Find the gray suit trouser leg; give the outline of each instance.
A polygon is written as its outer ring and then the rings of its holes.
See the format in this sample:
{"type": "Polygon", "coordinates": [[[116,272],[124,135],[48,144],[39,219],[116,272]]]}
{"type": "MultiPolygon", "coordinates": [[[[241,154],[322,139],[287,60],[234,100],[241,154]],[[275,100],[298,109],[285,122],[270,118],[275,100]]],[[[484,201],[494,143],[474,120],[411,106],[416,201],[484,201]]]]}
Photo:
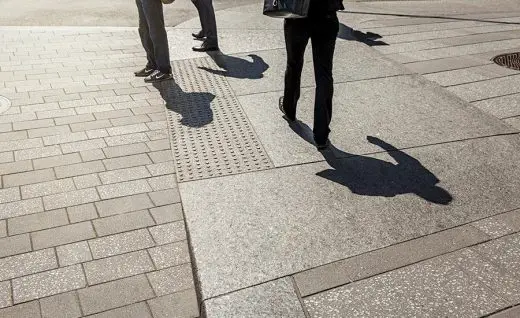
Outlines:
{"type": "Polygon", "coordinates": [[[164,73],[171,73],[171,67],[169,53],[169,48],[166,30],[164,21],[163,8],[161,0],[136,0],[136,4],[138,8],[139,18],[139,32],[142,44],[147,54],[148,64],[147,62],[147,67],[159,70],[164,73]]]}
{"type": "Polygon", "coordinates": [[[198,11],[203,33],[207,37],[207,42],[211,45],[218,45],[217,28],[215,14],[214,9],[212,4],[212,0],[192,0],[193,4],[194,4],[198,11]]]}

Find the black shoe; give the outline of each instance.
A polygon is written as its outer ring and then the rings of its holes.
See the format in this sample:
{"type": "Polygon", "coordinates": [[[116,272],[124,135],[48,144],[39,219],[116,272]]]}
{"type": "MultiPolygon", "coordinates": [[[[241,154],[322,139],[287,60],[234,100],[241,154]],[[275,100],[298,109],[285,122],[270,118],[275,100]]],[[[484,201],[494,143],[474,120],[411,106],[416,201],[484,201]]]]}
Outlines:
{"type": "Polygon", "coordinates": [[[198,40],[202,40],[206,37],[205,36],[202,30],[197,33],[192,33],[193,38],[198,40]]]}
{"type": "Polygon", "coordinates": [[[164,73],[158,70],[157,70],[143,80],[147,83],[154,83],[173,79],[172,74],[164,73]]]}
{"type": "Polygon", "coordinates": [[[198,52],[202,52],[217,51],[219,50],[218,45],[214,44],[215,45],[210,44],[206,41],[204,41],[200,46],[192,47],[193,51],[198,52]]]}
{"type": "Polygon", "coordinates": [[[134,75],[137,77],[146,77],[152,74],[155,70],[151,68],[146,67],[141,70],[134,72],[134,75]]]}
{"type": "Polygon", "coordinates": [[[285,118],[291,122],[295,121],[296,120],[295,116],[291,116],[287,115],[287,114],[283,106],[283,96],[279,98],[279,107],[280,111],[284,114],[285,118]]]}
{"type": "Polygon", "coordinates": [[[330,141],[327,139],[324,143],[320,143],[316,142],[316,146],[318,151],[322,151],[326,150],[329,146],[330,145],[330,141]]]}

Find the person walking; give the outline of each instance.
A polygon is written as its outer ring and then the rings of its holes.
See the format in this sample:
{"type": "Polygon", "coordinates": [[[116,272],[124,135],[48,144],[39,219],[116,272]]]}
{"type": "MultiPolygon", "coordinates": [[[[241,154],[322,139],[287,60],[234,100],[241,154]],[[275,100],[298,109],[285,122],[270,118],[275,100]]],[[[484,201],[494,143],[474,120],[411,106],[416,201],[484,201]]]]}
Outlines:
{"type": "Polygon", "coordinates": [[[212,2],[212,0],[192,0],[192,2],[195,6],[199,14],[199,18],[201,23],[202,30],[197,33],[192,34],[195,39],[202,41],[201,45],[193,47],[193,50],[197,52],[202,52],[215,51],[219,50],[218,44],[217,29],[215,14],[212,2]]]}
{"type": "Polygon", "coordinates": [[[289,121],[296,121],[296,115],[297,103],[300,97],[300,91],[301,75],[304,62],[304,53],[309,40],[311,40],[316,84],[314,112],[314,122],[313,135],[318,150],[325,150],[329,143],[328,138],[330,131],[329,127],[332,116],[332,102],[334,89],[333,84],[333,59],[337,35],[339,30],[339,23],[337,15],[337,11],[344,9],[343,0],[310,0],[309,13],[306,18],[292,19],[284,19],[284,31],[287,55],[287,65],[285,76],[284,96],[279,98],[279,108],[289,121]]]}
{"type": "Polygon", "coordinates": [[[136,77],[145,77],[144,81],[148,83],[158,82],[172,79],[172,70],[170,62],[169,48],[166,30],[164,21],[163,4],[161,0],[136,0],[136,4],[138,9],[139,19],[139,33],[143,47],[147,56],[147,64],[143,69],[134,73],[136,77]]]}

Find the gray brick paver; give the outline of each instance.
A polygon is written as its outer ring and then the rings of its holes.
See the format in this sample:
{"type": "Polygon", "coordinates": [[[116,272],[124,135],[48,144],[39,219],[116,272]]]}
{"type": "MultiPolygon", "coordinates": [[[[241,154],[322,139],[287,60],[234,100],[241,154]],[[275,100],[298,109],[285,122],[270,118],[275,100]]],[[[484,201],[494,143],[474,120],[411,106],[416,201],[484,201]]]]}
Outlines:
{"type": "Polygon", "coordinates": [[[101,198],[105,200],[105,199],[109,199],[144,193],[151,192],[152,190],[149,185],[145,180],[136,180],[99,186],[98,185],[97,189],[101,198]]]}
{"type": "Polygon", "coordinates": [[[156,206],[161,206],[175,203],[179,203],[181,201],[179,191],[176,189],[168,189],[170,190],[165,190],[148,193],[151,199],[156,206]]]}
{"type": "Polygon", "coordinates": [[[41,318],[40,311],[40,307],[38,301],[34,301],[32,302],[24,303],[22,304],[2,309],[0,309],[0,317],[13,318],[41,318]]]}
{"type": "Polygon", "coordinates": [[[61,209],[57,210],[49,211],[8,219],[9,235],[14,235],[27,233],[65,225],[68,224],[68,220],[67,215],[65,209],[61,209]]]}
{"type": "Polygon", "coordinates": [[[162,245],[179,241],[186,239],[186,232],[183,220],[178,222],[168,223],[149,228],[150,232],[152,235],[154,240],[158,245],[162,245]]]}
{"type": "Polygon", "coordinates": [[[14,187],[10,188],[0,189],[0,204],[2,203],[6,203],[20,200],[21,199],[20,194],[20,189],[18,187],[14,187]]]}
{"type": "Polygon", "coordinates": [[[71,165],[55,167],[54,169],[58,178],[67,178],[96,173],[105,171],[105,167],[101,161],[90,161],[88,162],[75,164],[71,165]]]}
{"type": "Polygon", "coordinates": [[[110,257],[85,263],[84,265],[85,271],[89,285],[94,285],[102,283],[152,271],[154,270],[154,266],[147,252],[143,250],[135,252],[110,257]]]}
{"type": "Polygon", "coordinates": [[[173,222],[178,221],[183,219],[183,212],[181,204],[172,204],[150,209],[152,216],[157,224],[161,224],[173,222]]]}
{"type": "Polygon", "coordinates": [[[40,299],[40,304],[41,308],[42,318],[77,318],[81,317],[81,312],[77,298],[76,291],[66,293],[48,297],[46,298],[40,299]]]}
{"type": "Polygon", "coordinates": [[[185,264],[179,266],[171,267],[147,274],[151,284],[157,296],[161,296],[185,290],[191,288],[194,284],[193,280],[193,276],[192,269],[190,264],[185,264]]]}
{"type": "Polygon", "coordinates": [[[34,249],[36,250],[45,248],[58,246],[94,238],[96,236],[93,228],[91,222],[82,222],[46,230],[31,233],[32,240],[34,249]]]}
{"type": "Polygon", "coordinates": [[[97,174],[89,174],[87,175],[77,176],[73,178],[75,184],[77,189],[79,189],[92,188],[102,184],[97,174]]]}
{"type": "Polygon", "coordinates": [[[145,153],[150,151],[150,150],[146,145],[145,143],[134,143],[132,144],[124,145],[120,146],[108,147],[103,149],[104,153],[106,154],[107,158],[112,158],[140,154],[145,153]]]}
{"type": "Polygon", "coordinates": [[[140,179],[143,179],[151,177],[151,175],[148,171],[145,166],[139,166],[137,167],[127,168],[100,173],[99,176],[103,184],[109,184],[122,182],[140,179]]]}
{"type": "Polygon", "coordinates": [[[65,166],[73,164],[80,163],[82,160],[78,153],[70,153],[72,154],[60,155],[56,156],[37,159],[34,159],[33,162],[34,167],[36,170],[41,169],[52,168],[61,166],[65,166]]]}
{"type": "Polygon", "coordinates": [[[67,209],[68,216],[71,223],[76,223],[94,219],[98,217],[94,203],[91,203],[87,204],[69,207],[67,209]]]}
{"type": "Polygon", "coordinates": [[[0,308],[9,307],[7,306],[12,306],[12,302],[11,285],[10,281],[6,281],[4,282],[0,282],[0,308]]]}
{"type": "Polygon", "coordinates": [[[89,245],[88,245],[87,241],[82,241],[80,242],[74,243],[57,247],[56,249],[59,262],[59,265],[62,267],[86,262],[92,260],[92,256],[89,245]]]}
{"type": "Polygon", "coordinates": [[[152,318],[149,310],[145,302],[138,303],[111,310],[101,313],[90,316],[88,318],[152,318]]]}
{"type": "Polygon", "coordinates": [[[147,179],[148,182],[154,191],[166,190],[167,189],[177,188],[177,184],[176,179],[174,174],[168,174],[170,175],[166,175],[154,177],[147,179]]]}
{"type": "Polygon", "coordinates": [[[96,202],[95,204],[100,215],[102,217],[113,215],[126,213],[150,208],[154,207],[154,205],[150,199],[146,194],[139,194],[125,197],[107,200],[96,202]]]}
{"type": "Polygon", "coordinates": [[[82,151],[88,150],[99,149],[105,148],[107,146],[106,142],[102,139],[101,138],[99,139],[94,139],[76,142],[61,144],[61,147],[64,154],[82,151]]]}
{"type": "Polygon", "coordinates": [[[2,204],[0,204],[0,219],[2,219],[35,213],[42,212],[44,211],[44,207],[42,203],[42,198],[35,198],[31,199],[18,201],[2,204]]]}
{"type": "Polygon", "coordinates": [[[11,279],[24,276],[30,274],[47,271],[58,267],[56,256],[53,249],[44,250],[8,257],[0,259],[0,281],[11,279]]]}
{"type": "Polygon", "coordinates": [[[131,155],[123,157],[112,158],[103,160],[104,165],[106,166],[107,170],[117,170],[121,169],[134,167],[143,165],[152,164],[152,162],[149,157],[145,154],[138,154],[134,155],[131,155]]]}
{"type": "Polygon", "coordinates": [[[131,212],[124,214],[117,215],[105,218],[99,219],[93,221],[94,226],[99,237],[138,229],[154,225],[155,223],[150,215],[147,210],[142,210],[144,211],[131,212]]]}
{"type": "Polygon", "coordinates": [[[149,232],[145,229],[132,231],[91,240],[89,242],[90,247],[93,254],[94,259],[102,258],[116,255],[135,251],[152,247],[155,245],[149,232]]]}
{"type": "Polygon", "coordinates": [[[189,263],[190,261],[189,249],[187,241],[181,241],[179,242],[173,243],[156,247],[149,249],[149,252],[152,259],[157,268],[158,269],[162,269],[189,263]]]}
{"type": "Polygon", "coordinates": [[[7,221],[5,220],[0,220],[0,238],[3,238],[7,236],[7,221]]]}
{"type": "Polygon", "coordinates": [[[60,146],[50,146],[48,147],[41,147],[29,149],[22,150],[18,150],[14,152],[16,162],[17,161],[21,161],[25,160],[38,159],[50,157],[57,156],[62,154],[60,146]]]}
{"type": "Polygon", "coordinates": [[[181,317],[192,318],[199,317],[199,307],[196,293],[194,289],[189,289],[180,292],[155,298],[148,301],[151,310],[153,314],[154,318],[162,318],[181,317]]]}
{"type": "Polygon", "coordinates": [[[17,278],[13,280],[13,299],[15,303],[19,303],[44,297],[58,294],[69,291],[78,289],[86,286],[86,280],[81,265],[75,265],[28,276],[17,278]]]}
{"type": "Polygon", "coordinates": [[[23,199],[28,199],[36,197],[41,197],[54,194],[59,193],[76,190],[72,179],[62,179],[44,182],[42,183],[37,183],[21,186],[21,193],[23,199]]]}

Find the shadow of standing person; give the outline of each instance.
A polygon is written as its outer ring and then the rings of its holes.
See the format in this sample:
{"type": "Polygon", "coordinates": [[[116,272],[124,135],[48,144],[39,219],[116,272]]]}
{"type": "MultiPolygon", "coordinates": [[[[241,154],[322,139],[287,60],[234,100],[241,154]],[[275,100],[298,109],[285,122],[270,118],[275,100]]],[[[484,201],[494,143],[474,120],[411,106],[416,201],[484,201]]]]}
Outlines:
{"type": "Polygon", "coordinates": [[[378,40],[382,38],[382,36],[376,33],[369,32],[365,33],[361,31],[352,28],[342,23],[340,23],[339,27],[338,38],[349,41],[357,41],[368,45],[369,46],[381,46],[388,45],[386,42],[378,40]]]}
{"type": "Polygon", "coordinates": [[[206,92],[184,92],[180,86],[172,80],[159,83],[155,83],[154,86],[160,93],[163,99],[166,103],[166,107],[183,117],[180,120],[181,124],[188,127],[202,127],[210,124],[213,120],[213,112],[211,108],[211,103],[214,99],[216,95],[206,92]]]}
{"type": "Polygon", "coordinates": [[[217,70],[204,67],[198,67],[201,69],[216,75],[241,79],[259,79],[263,78],[263,73],[269,69],[269,65],[263,60],[263,58],[255,54],[251,54],[247,55],[253,60],[251,61],[229,55],[214,52],[208,54],[222,70],[217,70]]]}
{"type": "MultiPolygon", "coordinates": [[[[319,176],[347,187],[355,194],[367,196],[373,196],[392,197],[403,194],[412,193],[432,203],[443,205],[448,205],[453,199],[450,193],[437,185],[440,181],[433,173],[426,168],[416,159],[391,145],[376,137],[368,136],[367,140],[371,143],[380,147],[385,151],[395,160],[396,164],[371,157],[351,154],[342,151],[331,145],[321,153],[332,169],[327,169],[316,174],[319,176]]],[[[313,144],[312,131],[306,124],[298,120],[290,124],[291,129],[305,140],[313,144]]]]}

